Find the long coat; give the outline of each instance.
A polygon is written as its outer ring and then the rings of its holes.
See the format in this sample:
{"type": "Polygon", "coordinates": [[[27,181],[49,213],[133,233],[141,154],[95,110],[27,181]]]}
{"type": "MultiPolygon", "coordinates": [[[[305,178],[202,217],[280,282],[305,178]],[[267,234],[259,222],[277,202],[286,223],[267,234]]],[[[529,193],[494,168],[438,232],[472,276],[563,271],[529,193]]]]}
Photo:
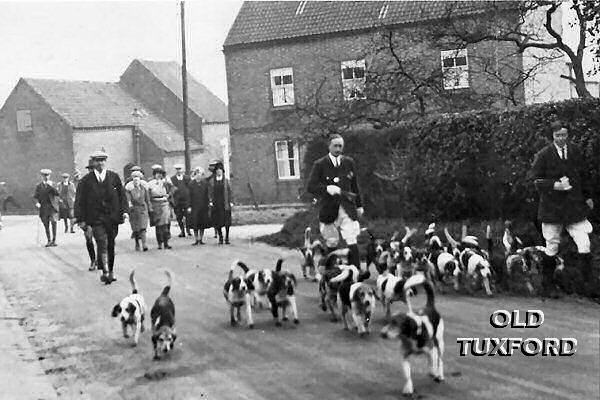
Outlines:
{"type": "Polygon", "coordinates": [[[191,218],[191,227],[194,229],[205,229],[211,226],[209,211],[209,184],[205,179],[198,182],[194,180],[189,185],[190,192],[191,218]]]}
{"type": "Polygon", "coordinates": [[[173,175],[171,178],[171,182],[173,186],[173,193],[172,198],[174,207],[181,208],[188,208],[190,205],[190,191],[189,187],[191,180],[188,175],[183,175],[182,180],[178,180],[177,175],[173,175]]]}
{"type": "Polygon", "coordinates": [[[227,180],[224,176],[222,180],[223,184],[223,195],[221,198],[217,190],[219,186],[216,181],[216,176],[212,176],[208,181],[209,189],[209,201],[212,205],[211,214],[213,226],[218,227],[227,226],[231,225],[231,205],[232,199],[231,188],[228,178],[227,180]]]}
{"type": "Polygon", "coordinates": [[[151,222],[151,226],[169,225],[171,220],[170,218],[171,214],[170,204],[169,202],[172,189],[171,185],[167,180],[161,179],[162,180],[151,179],[147,185],[152,208],[151,222]]]}
{"type": "Polygon", "coordinates": [[[569,143],[567,147],[567,160],[561,159],[556,148],[553,143],[544,148],[535,155],[530,175],[540,196],[538,211],[539,222],[568,224],[582,221],[586,218],[590,210],[585,201],[591,194],[590,181],[587,174],[582,154],[575,146],[569,143]],[[567,176],[572,187],[571,191],[559,191],[553,190],[554,182],[558,180],[563,176],[567,176]]]}
{"type": "Polygon", "coordinates": [[[112,225],[122,224],[124,221],[123,214],[127,212],[127,202],[124,188],[117,173],[107,170],[105,179],[101,184],[93,171],[84,176],[77,187],[76,194],[74,215],[78,222],[84,222],[88,225],[95,225],[99,224],[112,225]]]}
{"type": "Polygon", "coordinates": [[[39,212],[39,217],[43,219],[51,216],[59,212],[59,193],[50,180],[48,183],[41,182],[36,186],[35,190],[34,197],[40,205],[39,212]]]}
{"type": "Polygon", "coordinates": [[[147,227],[149,222],[149,215],[152,211],[152,207],[147,186],[141,182],[138,187],[134,186],[133,180],[125,185],[125,190],[128,202],[130,212],[129,213],[129,220],[133,232],[138,232],[148,228],[147,227]]]}
{"type": "Polygon", "coordinates": [[[328,224],[333,223],[337,218],[340,204],[351,219],[357,220],[357,208],[363,207],[358,186],[354,161],[351,157],[341,155],[340,167],[335,167],[328,154],[327,155],[314,162],[310,175],[307,187],[308,191],[319,199],[320,204],[319,221],[328,224]],[[354,195],[346,194],[332,196],[327,193],[327,185],[336,185],[340,187],[343,192],[351,193],[354,195]]]}

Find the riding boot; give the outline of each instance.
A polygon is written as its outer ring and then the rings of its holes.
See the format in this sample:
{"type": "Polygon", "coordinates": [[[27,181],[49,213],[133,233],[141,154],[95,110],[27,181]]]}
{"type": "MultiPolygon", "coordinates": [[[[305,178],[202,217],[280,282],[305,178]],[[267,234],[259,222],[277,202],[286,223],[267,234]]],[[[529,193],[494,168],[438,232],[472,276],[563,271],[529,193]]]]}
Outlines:
{"type": "Polygon", "coordinates": [[[225,244],[230,244],[229,237],[230,228],[231,227],[227,226],[225,228],[225,244]]]}
{"type": "Polygon", "coordinates": [[[140,240],[138,236],[136,236],[135,239],[135,251],[140,251],[140,240]]]}
{"type": "Polygon", "coordinates": [[[56,246],[57,227],[57,223],[56,221],[52,221],[51,223],[52,227],[52,240],[51,244],[52,246],[56,246]]]}
{"type": "Polygon", "coordinates": [[[181,219],[178,219],[178,225],[180,229],[180,232],[179,237],[186,237],[185,229],[182,217],[181,219]]]}
{"type": "Polygon", "coordinates": [[[219,239],[219,244],[222,245],[223,243],[223,235],[222,228],[219,227],[217,230],[219,239]]]}
{"type": "Polygon", "coordinates": [[[557,297],[554,280],[554,274],[556,267],[556,257],[544,254],[542,260],[542,292],[541,294],[542,298],[553,297],[553,298],[557,297]]]}
{"type": "Polygon", "coordinates": [[[44,224],[44,227],[47,239],[47,243],[45,247],[50,247],[52,242],[50,228],[50,222],[46,220],[43,224],[44,224]]]}
{"type": "Polygon", "coordinates": [[[64,233],[68,233],[68,222],[67,218],[65,218],[63,219],[64,223],[64,233]]]}

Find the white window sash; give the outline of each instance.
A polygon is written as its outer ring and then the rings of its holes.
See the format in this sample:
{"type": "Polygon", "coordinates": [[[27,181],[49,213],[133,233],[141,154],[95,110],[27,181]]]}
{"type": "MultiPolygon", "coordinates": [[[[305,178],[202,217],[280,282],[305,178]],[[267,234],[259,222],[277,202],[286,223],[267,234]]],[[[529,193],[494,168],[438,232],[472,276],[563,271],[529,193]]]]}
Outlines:
{"type": "Polygon", "coordinates": [[[443,83],[444,89],[448,90],[465,88],[469,88],[469,66],[467,49],[458,49],[454,50],[441,51],[441,62],[443,78],[443,83]],[[467,64],[458,66],[456,64],[456,58],[464,57],[467,64]],[[444,66],[444,61],[449,59],[453,60],[452,66],[444,66]]]}
{"type": "Polygon", "coordinates": [[[284,140],[284,141],[275,141],[275,152],[277,167],[278,179],[283,180],[294,180],[300,178],[299,167],[299,158],[298,143],[296,142],[284,140]],[[289,155],[289,149],[290,143],[293,145],[292,149],[293,153],[291,158],[289,155]]]}
{"type": "Polygon", "coordinates": [[[279,69],[271,70],[271,85],[273,102],[273,106],[278,107],[276,106],[294,105],[294,81],[292,68],[283,68],[279,69]],[[290,76],[292,83],[283,83],[286,76],[290,76]],[[279,78],[281,84],[276,84],[276,78],[279,78]]]}
{"type": "Polygon", "coordinates": [[[342,85],[344,100],[364,99],[365,97],[366,73],[365,60],[353,60],[341,62],[342,85]],[[344,71],[349,68],[352,70],[352,78],[345,78],[344,71]],[[362,77],[356,77],[356,68],[362,68],[363,72],[362,77]]]}

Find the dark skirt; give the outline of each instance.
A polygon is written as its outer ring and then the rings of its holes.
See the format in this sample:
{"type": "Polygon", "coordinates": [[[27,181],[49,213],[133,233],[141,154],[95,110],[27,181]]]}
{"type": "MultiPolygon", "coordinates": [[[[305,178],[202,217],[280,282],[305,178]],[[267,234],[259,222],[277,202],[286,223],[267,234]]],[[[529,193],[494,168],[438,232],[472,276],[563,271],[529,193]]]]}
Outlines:
{"type": "Polygon", "coordinates": [[[225,226],[231,226],[231,210],[225,210],[224,207],[215,207],[212,212],[213,227],[219,228],[225,226]]]}
{"type": "Polygon", "coordinates": [[[74,218],[74,209],[72,208],[64,207],[60,207],[59,210],[59,218],[61,219],[65,219],[65,218],[69,219],[74,218]]]}
{"type": "Polygon", "coordinates": [[[209,211],[208,207],[193,207],[190,215],[191,219],[191,229],[206,229],[211,227],[212,223],[209,215],[209,211]]]}

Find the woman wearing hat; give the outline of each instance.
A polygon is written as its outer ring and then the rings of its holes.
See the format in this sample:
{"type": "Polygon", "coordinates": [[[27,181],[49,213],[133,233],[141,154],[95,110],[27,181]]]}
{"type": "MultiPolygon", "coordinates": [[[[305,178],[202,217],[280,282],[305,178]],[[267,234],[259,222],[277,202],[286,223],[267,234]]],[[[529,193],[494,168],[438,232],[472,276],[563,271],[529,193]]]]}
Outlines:
{"type": "Polygon", "coordinates": [[[36,186],[34,196],[36,200],[36,206],[39,210],[39,216],[44,226],[47,238],[47,243],[45,247],[52,247],[56,246],[56,235],[58,218],[59,204],[59,193],[50,179],[52,171],[48,169],[42,169],[40,173],[42,177],[42,181],[36,186]],[[51,236],[50,225],[52,226],[52,234],[51,236]]]}
{"type": "Polygon", "coordinates": [[[59,197],[60,201],[59,206],[59,219],[64,220],[65,232],[66,234],[69,230],[70,227],[70,233],[74,233],[74,205],[76,194],[76,189],[74,183],[70,181],[70,175],[67,173],[63,173],[62,176],[63,180],[58,184],[57,189],[59,193],[59,197]]]}
{"type": "Polygon", "coordinates": [[[158,244],[158,249],[162,249],[164,244],[164,249],[169,249],[173,248],[168,243],[170,236],[170,204],[169,202],[171,190],[171,184],[165,178],[165,170],[159,165],[152,166],[153,179],[148,182],[148,192],[150,197],[152,214],[150,222],[151,226],[155,226],[156,236],[158,244]]]}
{"type": "Polygon", "coordinates": [[[225,243],[230,245],[229,238],[229,232],[231,224],[231,210],[233,205],[230,185],[229,180],[224,177],[224,170],[223,165],[219,163],[215,168],[215,172],[213,177],[209,182],[209,207],[211,207],[212,219],[213,225],[216,229],[219,237],[219,244],[223,244],[223,238],[222,227],[225,227],[226,231],[225,243]]]}
{"type": "Polygon", "coordinates": [[[131,181],[125,185],[125,190],[129,208],[129,219],[132,231],[132,236],[135,240],[135,250],[140,252],[140,240],[141,242],[143,251],[147,251],[146,238],[146,232],[149,219],[149,215],[152,211],[152,205],[150,199],[149,191],[143,181],[143,174],[139,171],[133,171],[131,174],[131,181]]]}
{"type": "Polygon", "coordinates": [[[209,215],[209,207],[208,182],[205,178],[203,167],[198,167],[195,171],[193,178],[189,186],[190,196],[190,208],[187,210],[191,220],[191,226],[194,231],[195,242],[194,245],[204,244],[203,239],[204,230],[212,226],[209,215]]]}

